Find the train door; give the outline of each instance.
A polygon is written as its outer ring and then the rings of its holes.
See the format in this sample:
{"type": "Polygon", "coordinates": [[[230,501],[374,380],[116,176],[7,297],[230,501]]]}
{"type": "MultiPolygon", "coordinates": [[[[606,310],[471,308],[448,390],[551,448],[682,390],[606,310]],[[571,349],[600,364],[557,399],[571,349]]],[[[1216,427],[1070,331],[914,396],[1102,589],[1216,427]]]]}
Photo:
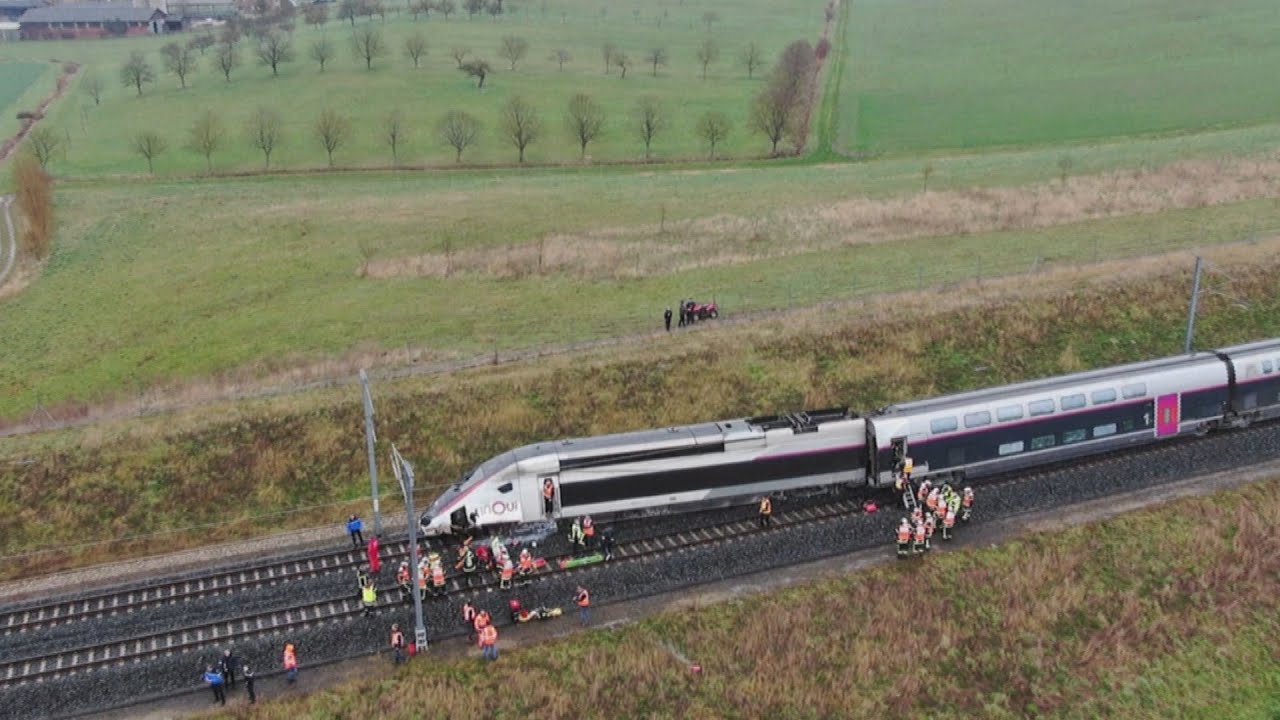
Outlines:
{"type": "Polygon", "coordinates": [[[908,438],[904,436],[890,439],[893,461],[893,472],[895,476],[901,474],[905,466],[905,462],[908,455],[908,438]]]}
{"type": "Polygon", "coordinates": [[[1180,424],[1180,394],[1173,393],[1157,397],[1155,409],[1156,414],[1155,431],[1156,438],[1178,435],[1180,424]]]}
{"type": "Polygon", "coordinates": [[[560,489],[557,475],[540,473],[532,476],[526,476],[521,492],[521,499],[526,509],[522,516],[527,523],[553,517],[546,512],[544,489],[547,483],[551,484],[553,503],[553,512],[559,508],[559,493],[560,489]]]}
{"type": "Polygon", "coordinates": [[[450,522],[452,530],[455,534],[460,534],[470,529],[474,523],[475,517],[475,513],[468,513],[468,509],[465,505],[461,505],[450,514],[450,522]]]}

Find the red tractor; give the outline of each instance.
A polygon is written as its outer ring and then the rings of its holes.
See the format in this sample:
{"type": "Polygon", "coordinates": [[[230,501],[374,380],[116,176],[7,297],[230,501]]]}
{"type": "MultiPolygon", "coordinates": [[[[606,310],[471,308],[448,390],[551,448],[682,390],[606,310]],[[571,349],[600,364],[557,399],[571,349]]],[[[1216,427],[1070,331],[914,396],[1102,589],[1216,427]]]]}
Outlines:
{"type": "Polygon", "coordinates": [[[718,318],[718,306],[714,301],[709,303],[700,303],[690,300],[686,302],[685,310],[688,321],[698,320],[713,319],[718,318]]]}

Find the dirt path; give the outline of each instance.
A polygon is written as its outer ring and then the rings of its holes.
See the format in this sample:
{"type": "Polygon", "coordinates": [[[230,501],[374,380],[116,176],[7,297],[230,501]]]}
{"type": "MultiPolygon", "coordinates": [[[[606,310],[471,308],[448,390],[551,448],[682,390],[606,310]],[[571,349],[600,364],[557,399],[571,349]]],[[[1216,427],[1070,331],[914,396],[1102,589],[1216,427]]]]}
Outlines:
{"type": "Polygon", "coordinates": [[[0,286],[3,286],[5,280],[15,264],[18,242],[10,210],[14,196],[8,195],[0,197],[0,210],[4,217],[4,228],[0,230],[0,257],[5,257],[3,267],[0,271],[0,286]],[[5,249],[6,237],[8,244],[7,253],[5,249]]]}
{"type": "MultiPolygon", "coordinates": [[[[1056,532],[1070,527],[1103,521],[1118,515],[1180,499],[1207,495],[1226,489],[1259,482],[1276,482],[1280,474],[1280,460],[1254,466],[1244,471],[1233,471],[1198,477],[1067,506],[1050,512],[1037,512],[988,522],[963,534],[941,552],[951,552],[993,545],[1030,533],[1056,532]]],[[[620,628],[665,612],[703,608],[711,604],[808,583],[847,576],[853,573],[897,562],[889,541],[885,546],[790,567],[723,580],[676,593],[605,605],[594,609],[594,630],[620,628]]],[[[344,681],[370,677],[370,673],[390,672],[387,657],[370,655],[324,666],[308,668],[295,688],[287,688],[278,677],[264,678],[258,682],[260,696],[266,699],[316,691],[344,681]]],[[[143,718],[149,720],[187,716],[210,709],[208,693],[202,690],[97,714],[96,718],[143,718]]],[[[535,644],[583,632],[570,622],[531,625],[503,636],[503,649],[535,644]]],[[[463,658],[476,655],[476,650],[452,638],[430,648],[430,660],[463,658]]],[[[231,698],[229,707],[245,703],[243,694],[231,698]]]]}
{"type": "Polygon", "coordinates": [[[78,63],[60,63],[62,71],[58,78],[54,91],[39,103],[32,119],[24,120],[18,132],[0,145],[0,162],[6,160],[15,153],[22,141],[45,115],[47,110],[52,103],[62,97],[66,89],[74,78],[80,71],[81,67],[78,63]]]}

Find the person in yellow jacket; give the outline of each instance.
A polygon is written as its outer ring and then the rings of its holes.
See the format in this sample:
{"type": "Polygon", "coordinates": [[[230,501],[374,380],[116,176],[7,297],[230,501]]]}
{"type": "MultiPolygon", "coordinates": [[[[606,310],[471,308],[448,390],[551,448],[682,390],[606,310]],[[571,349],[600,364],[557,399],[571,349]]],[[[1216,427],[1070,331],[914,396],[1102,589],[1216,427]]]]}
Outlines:
{"type": "Polygon", "coordinates": [[[377,592],[376,585],[372,580],[363,586],[362,591],[362,602],[365,616],[371,615],[375,610],[377,603],[377,592]]]}
{"type": "Polygon", "coordinates": [[[763,529],[771,526],[772,522],[772,514],[773,510],[771,498],[767,495],[761,498],[758,511],[758,526],[763,529]]]}

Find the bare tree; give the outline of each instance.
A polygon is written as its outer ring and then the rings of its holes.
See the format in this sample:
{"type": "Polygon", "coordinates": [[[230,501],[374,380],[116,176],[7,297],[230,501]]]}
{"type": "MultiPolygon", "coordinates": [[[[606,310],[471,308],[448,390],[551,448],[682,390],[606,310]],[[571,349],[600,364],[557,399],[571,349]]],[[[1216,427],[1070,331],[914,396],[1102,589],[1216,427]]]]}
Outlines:
{"type": "Polygon", "coordinates": [[[447,22],[450,15],[457,11],[457,6],[454,0],[439,0],[435,5],[436,9],[444,16],[447,22]]]}
{"type": "Polygon", "coordinates": [[[503,14],[504,10],[501,0],[489,0],[485,6],[485,10],[490,14],[492,20],[496,20],[499,15],[503,14]]]}
{"type": "Polygon", "coordinates": [[[206,50],[216,44],[216,40],[210,31],[206,31],[195,36],[186,43],[187,47],[198,52],[203,57],[206,50]]]}
{"type": "Polygon", "coordinates": [[[638,135],[645,147],[645,158],[650,159],[651,145],[656,136],[665,129],[667,122],[663,108],[659,100],[653,96],[644,96],[636,103],[634,114],[636,123],[635,127],[638,135]]]}
{"type": "Polygon", "coordinates": [[[321,74],[325,69],[326,62],[332,59],[336,53],[336,49],[330,40],[326,36],[322,36],[311,44],[309,51],[310,57],[319,63],[321,74]]]}
{"type": "Polygon", "coordinates": [[[580,145],[580,158],[585,159],[585,152],[587,145],[601,134],[604,128],[606,116],[603,107],[590,96],[584,93],[579,93],[572,96],[568,104],[567,123],[570,132],[580,145]]]}
{"type": "Polygon", "coordinates": [[[486,0],[464,0],[463,5],[467,11],[469,20],[474,18],[475,15],[485,10],[486,0]]]}
{"type": "Polygon", "coordinates": [[[271,29],[262,34],[258,40],[257,55],[261,64],[272,69],[273,77],[277,77],[279,65],[293,60],[292,40],[288,34],[278,29],[271,29]]]}
{"type": "Polygon", "coordinates": [[[450,52],[451,57],[456,61],[458,69],[462,69],[465,58],[471,52],[469,48],[463,47],[453,47],[450,52]]]}
{"type": "Polygon", "coordinates": [[[154,71],[141,52],[133,51],[121,69],[121,81],[127,87],[136,87],[138,96],[142,96],[142,88],[144,84],[154,81],[155,77],[154,71]]]}
{"type": "Polygon", "coordinates": [[[473,116],[463,111],[450,110],[441,121],[439,128],[440,135],[448,145],[452,146],[456,150],[455,161],[460,163],[463,151],[476,142],[480,131],[479,121],[473,116]]]}
{"type": "Polygon", "coordinates": [[[412,60],[415,69],[419,68],[421,58],[427,53],[428,45],[426,37],[419,31],[416,31],[405,40],[404,49],[407,56],[412,60]]]}
{"type": "Polygon", "coordinates": [[[558,69],[563,72],[563,64],[572,60],[572,55],[567,49],[561,48],[552,52],[550,59],[558,63],[558,69]]]}
{"type": "Polygon", "coordinates": [[[338,7],[337,15],[340,20],[348,20],[350,24],[354,29],[355,19],[360,13],[360,8],[359,3],[355,0],[341,0],[338,7]]]}
{"type": "Polygon", "coordinates": [[[624,51],[616,50],[613,57],[613,63],[621,70],[621,79],[625,79],[626,73],[631,61],[628,55],[624,51]]]}
{"type": "Polygon", "coordinates": [[[282,141],[282,122],[280,116],[272,110],[259,106],[250,116],[246,126],[246,136],[252,146],[264,153],[264,168],[269,170],[271,154],[282,141]]]}
{"type": "Polygon", "coordinates": [[[807,134],[813,91],[813,82],[816,72],[816,59],[812,48],[807,41],[795,41],[786,48],[779,59],[769,83],[754,100],[751,108],[749,121],[753,129],[765,135],[771,141],[771,152],[776,155],[778,145],[782,138],[789,135],[795,142],[797,150],[802,147],[807,134]]]}
{"type": "Polygon", "coordinates": [[[46,124],[39,124],[27,134],[27,143],[31,154],[35,157],[41,168],[46,168],[53,157],[62,144],[62,138],[59,134],[46,124]]]}
{"type": "Polygon", "coordinates": [[[208,172],[212,174],[212,155],[223,146],[225,138],[225,129],[219,117],[211,110],[207,110],[196,119],[188,133],[188,148],[201,154],[206,158],[208,172]]]}
{"type": "Polygon", "coordinates": [[[605,74],[608,74],[613,64],[615,55],[618,51],[617,45],[611,42],[605,42],[602,47],[602,54],[605,66],[605,74]]]}
{"type": "Polygon", "coordinates": [[[702,80],[706,80],[709,65],[717,61],[720,54],[718,46],[712,38],[705,38],[696,51],[696,57],[702,68],[702,80]]]}
{"type": "Polygon", "coordinates": [[[344,144],[350,135],[352,126],[350,119],[330,109],[324,109],[317,118],[314,128],[315,133],[327,153],[329,167],[333,167],[333,153],[344,144]]]}
{"type": "Polygon", "coordinates": [[[502,109],[502,123],[504,132],[519,152],[519,163],[525,162],[525,149],[540,136],[542,127],[540,118],[535,108],[520,96],[513,96],[502,109]]]}
{"type": "Polygon", "coordinates": [[[429,14],[432,7],[430,0],[410,0],[408,4],[408,9],[415,23],[421,15],[429,18],[429,14]]]}
{"type": "Polygon", "coordinates": [[[742,63],[748,71],[748,75],[749,79],[753,78],[754,71],[761,67],[764,61],[762,50],[757,42],[751,41],[743,50],[740,58],[742,63]]]}
{"type": "Polygon", "coordinates": [[[100,76],[95,73],[90,73],[85,75],[81,82],[82,91],[92,99],[96,105],[100,105],[101,96],[104,89],[104,84],[100,76]]]}
{"type": "Polygon", "coordinates": [[[369,14],[370,20],[375,13],[379,18],[381,22],[385,24],[386,14],[386,4],[380,0],[367,0],[369,9],[369,14]]]}
{"type": "Polygon", "coordinates": [[[708,32],[710,32],[714,23],[718,22],[721,18],[717,12],[713,11],[707,11],[702,14],[701,19],[706,26],[708,32]]]}
{"type": "Polygon", "coordinates": [[[367,21],[371,22],[374,15],[378,13],[377,0],[358,0],[357,5],[357,9],[360,15],[366,18],[367,21]]]}
{"type": "Polygon", "coordinates": [[[405,142],[406,132],[403,117],[399,109],[392,109],[383,120],[383,138],[391,151],[393,158],[393,166],[398,165],[398,149],[405,142]]]}
{"type": "Polygon", "coordinates": [[[231,73],[240,63],[240,59],[239,54],[235,45],[227,43],[219,43],[215,52],[215,65],[224,75],[225,81],[229,83],[231,73]]]}
{"type": "Polygon", "coordinates": [[[482,59],[477,59],[463,63],[460,68],[462,72],[471,77],[476,77],[478,81],[477,89],[482,89],[486,78],[492,71],[488,62],[482,59]]]}
{"type": "Polygon", "coordinates": [[[653,48],[646,52],[644,61],[652,66],[652,75],[656,78],[658,66],[665,66],[668,61],[668,56],[665,48],[653,48]]]}
{"type": "Polygon", "coordinates": [[[501,40],[501,44],[498,52],[499,56],[508,61],[510,70],[514,71],[519,61],[523,59],[528,53],[529,45],[528,41],[522,37],[510,35],[506,35],[501,40]]]}
{"type": "Polygon", "coordinates": [[[164,153],[168,149],[167,141],[155,131],[140,131],[131,139],[131,147],[134,152],[147,160],[149,173],[154,174],[153,162],[155,158],[164,153]]]}
{"type": "Polygon", "coordinates": [[[321,27],[328,23],[329,17],[328,4],[309,4],[304,7],[304,21],[309,25],[316,27],[321,27]]]}
{"type": "Polygon", "coordinates": [[[164,45],[160,51],[165,68],[180,79],[181,88],[186,89],[185,78],[194,69],[197,59],[193,51],[188,47],[175,42],[171,42],[164,45]]]}
{"type": "Polygon", "coordinates": [[[366,63],[366,69],[371,71],[373,59],[386,55],[386,48],[381,31],[375,27],[365,26],[355,30],[353,34],[353,49],[357,58],[363,59],[366,63]]]}
{"type": "Polygon", "coordinates": [[[723,113],[715,111],[709,111],[700,118],[696,126],[696,132],[709,144],[709,159],[714,159],[716,146],[727,138],[732,128],[729,118],[723,113]]]}

